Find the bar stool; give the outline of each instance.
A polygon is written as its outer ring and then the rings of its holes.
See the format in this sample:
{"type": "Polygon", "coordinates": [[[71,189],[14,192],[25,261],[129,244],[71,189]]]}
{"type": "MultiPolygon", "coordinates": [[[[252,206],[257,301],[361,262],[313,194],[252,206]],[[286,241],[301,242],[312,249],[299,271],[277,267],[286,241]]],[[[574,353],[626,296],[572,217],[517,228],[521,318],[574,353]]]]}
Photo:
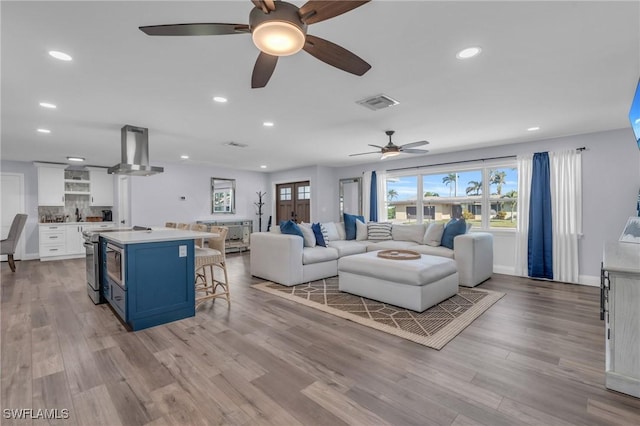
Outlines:
{"type": "MultiPolygon", "coordinates": [[[[209,232],[208,226],[204,224],[200,224],[196,223],[191,225],[190,229],[193,231],[202,232],[209,232]]],[[[204,238],[202,238],[194,240],[194,245],[198,248],[204,248],[204,238]]]]}
{"type": "Polygon", "coordinates": [[[178,223],[177,225],[177,229],[184,230],[189,230],[190,226],[188,223],[178,223]]]}
{"type": "Polygon", "coordinates": [[[214,299],[218,297],[224,297],[227,301],[229,307],[230,305],[230,295],[225,258],[225,242],[228,231],[228,227],[222,227],[212,226],[209,231],[219,235],[208,239],[208,248],[196,248],[195,253],[195,270],[196,276],[195,280],[196,306],[201,303],[209,299],[214,299]],[[224,275],[224,281],[217,280],[215,277],[215,268],[221,269],[224,275]]]}
{"type": "Polygon", "coordinates": [[[176,223],[174,222],[166,222],[165,225],[166,228],[171,228],[175,229],[176,227],[176,223]]]}

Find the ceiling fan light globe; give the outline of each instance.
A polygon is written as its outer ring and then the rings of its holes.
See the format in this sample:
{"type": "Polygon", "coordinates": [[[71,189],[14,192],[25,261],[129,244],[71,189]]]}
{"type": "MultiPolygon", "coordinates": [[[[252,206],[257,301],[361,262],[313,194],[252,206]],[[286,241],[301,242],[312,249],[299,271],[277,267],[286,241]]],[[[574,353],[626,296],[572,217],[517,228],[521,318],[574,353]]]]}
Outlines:
{"type": "Polygon", "coordinates": [[[266,21],[255,27],[252,32],[252,39],[257,48],[263,52],[275,56],[287,56],[292,55],[300,51],[303,47],[305,43],[305,34],[299,27],[292,23],[283,21],[266,21]]]}
{"type": "Polygon", "coordinates": [[[389,152],[384,152],[381,157],[381,160],[383,160],[387,158],[398,156],[401,153],[398,151],[387,151],[389,152]]]}

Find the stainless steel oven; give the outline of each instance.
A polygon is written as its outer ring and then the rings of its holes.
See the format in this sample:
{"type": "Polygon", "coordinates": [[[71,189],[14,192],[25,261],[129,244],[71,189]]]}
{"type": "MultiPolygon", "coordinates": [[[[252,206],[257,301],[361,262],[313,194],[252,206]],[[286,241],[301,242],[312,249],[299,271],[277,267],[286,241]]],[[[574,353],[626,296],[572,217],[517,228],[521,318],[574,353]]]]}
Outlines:
{"type": "Polygon", "coordinates": [[[105,255],[107,274],[108,278],[124,289],[126,289],[125,274],[125,262],[124,249],[113,244],[107,242],[105,255]]]}

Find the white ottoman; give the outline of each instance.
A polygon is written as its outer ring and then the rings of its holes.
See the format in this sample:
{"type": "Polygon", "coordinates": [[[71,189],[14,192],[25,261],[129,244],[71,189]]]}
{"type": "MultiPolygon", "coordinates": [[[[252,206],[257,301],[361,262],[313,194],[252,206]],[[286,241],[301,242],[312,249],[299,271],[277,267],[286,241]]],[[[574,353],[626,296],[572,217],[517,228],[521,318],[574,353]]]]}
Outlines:
{"type": "Polygon", "coordinates": [[[422,255],[420,259],[412,260],[396,260],[377,257],[377,252],[369,252],[340,258],[338,263],[339,285],[339,290],[382,302],[420,312],[457,294],[458,290],[458,275],[455,260],[438,256],[422,255]]]}

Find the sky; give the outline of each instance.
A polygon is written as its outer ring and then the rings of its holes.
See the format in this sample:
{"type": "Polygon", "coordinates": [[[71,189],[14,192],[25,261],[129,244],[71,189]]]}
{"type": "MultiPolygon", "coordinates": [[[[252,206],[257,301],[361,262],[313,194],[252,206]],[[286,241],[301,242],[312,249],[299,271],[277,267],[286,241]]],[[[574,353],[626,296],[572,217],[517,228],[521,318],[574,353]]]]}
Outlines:
{"type": "MultiPolygon", "coordinates": [[[[393,201],[414,200],[417,198],[417,176],[404,176],[387,180],[387,191],[394,189],[399,195],[393,201]]],[[[439,173],[441,174],[423,175],[423,190],[437,193],[442,197],[454,196],[454,184],[447,185],[443,182],[443,178],[449,174],[446,173],[439,173]]],[[[458,183],[457,196],[466,196],[466,189],[471,181],[481,181],[482,177],[480,169],[473,171],[458,172],[458,183]]],[[[512,190],[517,190],[517,170],[509,168],[501,168],[497,170],[506,172],[505,183],[502,187],[501,194],[505,194],[512,190]]],[[[496,193],[496,185],[491,185],[490,193],[496,193]]]]}
{"type": "Polygon", "coordinates": [[[640,83],[639,81],[634,97],[629,114],[629,118],[630,122],[635,134],[635,136],[638,142],[638,146],[640,149],[640,83]]]}

